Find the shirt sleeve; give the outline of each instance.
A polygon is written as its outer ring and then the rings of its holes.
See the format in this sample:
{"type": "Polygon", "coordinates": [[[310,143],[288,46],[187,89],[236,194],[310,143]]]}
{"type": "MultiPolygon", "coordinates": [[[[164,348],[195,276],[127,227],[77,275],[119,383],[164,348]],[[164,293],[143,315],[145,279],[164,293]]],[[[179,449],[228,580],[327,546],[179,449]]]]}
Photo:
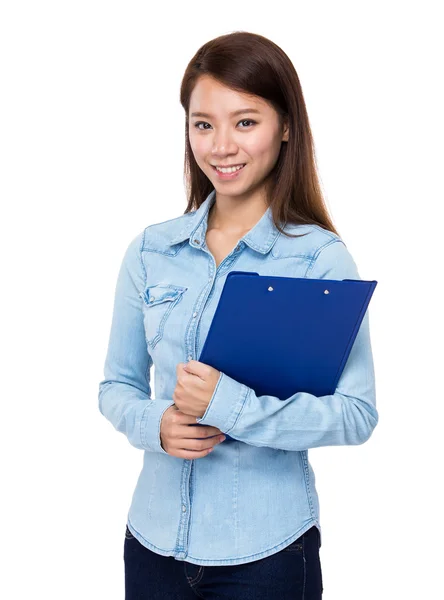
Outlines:
{"type": "MultiPolygon", "coordinates": [[[[298,392],[283,400],[271,395],[256,396],[254,390],[221,372],[220,376],[207,409],[199,423],[215,426],[234,439],[256,446],[264,446],[286,450],[299,451],[322,446],[357,445],[367,441],[378,422],[376,402],[375,377],[369,326],[369,310],[368,306],[334,394],[319,397],[305,392],[298,392]]],[[[354,260],[342,240],[335,238],[327,243],[318,250],[307,270],[305,277],[324,279],[361,279],[354,260]]]]}
{"type": "Polygon", "coordinates": [[[142,304],[143,300],[138,293],[144,290],[146,276],[141,254],[144,231],[131,241],[126,250],[119,270],[115,291],[112,319],[107,352],[104,367],[104,378],[99,384],[99,410],[112,424],[116,430],[124,434],[132,445],[139,449],[167,454],[161,445],[160,426],[163,413],[174,404],[174,399],[151,399],[150,374],[152,359],[148,352],[143,319],[142,304]]]}

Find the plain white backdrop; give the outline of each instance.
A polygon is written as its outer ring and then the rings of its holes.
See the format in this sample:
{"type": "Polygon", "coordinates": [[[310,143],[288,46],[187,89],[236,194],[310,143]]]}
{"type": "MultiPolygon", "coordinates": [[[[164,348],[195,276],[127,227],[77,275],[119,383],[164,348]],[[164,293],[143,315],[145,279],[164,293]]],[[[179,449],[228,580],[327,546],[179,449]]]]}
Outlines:
{"type": "Polygon", "coordinates": [[[117,273],[127,243],[146,226],[181,215],[186,205],[183,181],[184,115],[179,102],[179,85],[188,61],[203,43],[221,34],[243,29],[269,37],[288,54],[300,76],[314,137],[321,182],[333,220],[356,262],[362,278],[379,281],[369,308],[380,420],[370,440],[360,447],[329,447],[309,451],[320,497],[323,540],[321,551],[325,600],[442,598],[443,474],[443,389],[442,251],[443,157],[442,29],[438,17],[438,2],[288,2],[160,3],[87,0],[26,2],[4,1],[0,9],[0,167],[2,288],[1,333],[2,467],[0,596],[8,600],[39,597],[49,600],[121,600],[124,596],[123,546],[126,517],[143,456],[99,414],[97,397],[107,345],[117,273]]]}

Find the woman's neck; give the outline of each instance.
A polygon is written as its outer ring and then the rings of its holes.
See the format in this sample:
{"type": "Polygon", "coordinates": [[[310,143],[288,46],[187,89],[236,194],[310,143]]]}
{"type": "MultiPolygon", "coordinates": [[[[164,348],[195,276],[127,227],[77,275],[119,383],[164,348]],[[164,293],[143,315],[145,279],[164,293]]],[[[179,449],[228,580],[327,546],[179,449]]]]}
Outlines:
{"type": "Polygon", "coordinates": [[[240,238],[253,228],[267,210],[267,205],[263,197],[259,195],[248,200],[243,200],[238,197],[222,196],[217,197],[210,210],[208,216],[208,220],[207,231],[215,229],[228,236],[240,238]]]}

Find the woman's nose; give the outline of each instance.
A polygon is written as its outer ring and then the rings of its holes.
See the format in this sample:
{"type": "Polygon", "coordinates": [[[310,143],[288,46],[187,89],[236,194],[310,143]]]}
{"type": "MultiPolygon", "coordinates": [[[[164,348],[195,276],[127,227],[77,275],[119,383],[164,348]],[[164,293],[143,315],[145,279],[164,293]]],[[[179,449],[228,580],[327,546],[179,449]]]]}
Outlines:
{"type": "Polygon", "coordinates": [[[220,130],[215,133],[213,140],[213,148],[212,150],[213,154],[226,154],[231,152],[237,147],[231,135],[232,134],[225,130],[220,130]]]}

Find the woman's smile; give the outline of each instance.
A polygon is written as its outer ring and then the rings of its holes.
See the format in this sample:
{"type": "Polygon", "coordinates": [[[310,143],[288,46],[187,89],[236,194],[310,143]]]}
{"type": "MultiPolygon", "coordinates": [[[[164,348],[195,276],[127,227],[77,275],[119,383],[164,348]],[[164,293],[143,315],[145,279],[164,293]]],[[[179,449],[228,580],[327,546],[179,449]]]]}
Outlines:
{"type": "Polygon", "coordinates": [[[242,165],[235,166],[228,168],[222,168],[212,165],[211,164],[212,168],[220,179],[224,180],[237,178],[246,165],[247,164],[242,165]]]}

